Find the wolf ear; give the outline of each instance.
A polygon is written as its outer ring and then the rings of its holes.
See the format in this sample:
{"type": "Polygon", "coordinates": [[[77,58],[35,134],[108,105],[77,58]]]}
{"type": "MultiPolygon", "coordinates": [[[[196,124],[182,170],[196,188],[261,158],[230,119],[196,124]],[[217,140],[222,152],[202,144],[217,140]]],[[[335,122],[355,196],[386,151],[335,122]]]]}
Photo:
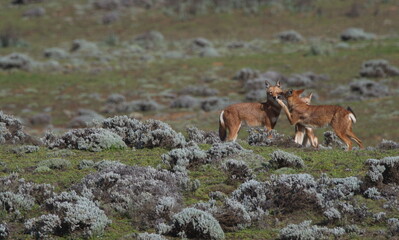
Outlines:
{"type": "Polygon", "coordinates": [[[305,90],[306,89],[299,89],[301,90],[296,90],[296,92],[298,95],[298,96],[302,94],[305,90]]]}
{"type": "Polygon", "coordinates": [[[308,96],[309,100],[313,99],[312,98],[312,93],[313,95],[312,91],[308,96]]]}
{"type": "Polygon", "coordinates": [[[268,88],[271,86],[269,82],[266,80],[265,81],[265,87],[268,88]]]}
{"type": "Polygon", "coordinates": [[[280,81],[279,79],[276,83],[276,86],[279,87],[280,87],[280,81]]]}

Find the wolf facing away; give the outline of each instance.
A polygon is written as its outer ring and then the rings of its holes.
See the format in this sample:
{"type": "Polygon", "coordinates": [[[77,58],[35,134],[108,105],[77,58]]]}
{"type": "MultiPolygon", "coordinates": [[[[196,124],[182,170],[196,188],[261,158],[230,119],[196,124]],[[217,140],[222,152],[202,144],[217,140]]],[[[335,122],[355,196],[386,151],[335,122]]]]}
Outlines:
{"type": "Polygon", "coordinates": [[[281,107],[276,100],[284,93],[280,86],[280,82],[277,81],[276,85],[272,86],[266,81],[266,85],[267,101],[262,103],[255,102],[247,103],[239,103],[228,106],[220,113],[219,120],[219,136],[222,141],[228,140],[229,141],[235,141],[239,131],[243,122],[250,126],[264,126],[268,132],[275,127],[281,111],[281,107]]]}
{"type": "Polygon", "coordinates": [[[283,94],[287,101],[288,107],[279,99],[276,100],[283,109],[291,125],[299,124],[307,128],[315,128],[330,125],[336,134],[347,146],[347,150],[352,150],[352,139],[358,144],[360,148],[364,148],[362,141],[352,132],[352,124],[356,122],[356,117],[354,113],[350,108],[346,109],[335,105],[308,105],[301,100],[300,97],[304,90],[304,89],[300,90],[291,90],[287,91],[283,94]]]}

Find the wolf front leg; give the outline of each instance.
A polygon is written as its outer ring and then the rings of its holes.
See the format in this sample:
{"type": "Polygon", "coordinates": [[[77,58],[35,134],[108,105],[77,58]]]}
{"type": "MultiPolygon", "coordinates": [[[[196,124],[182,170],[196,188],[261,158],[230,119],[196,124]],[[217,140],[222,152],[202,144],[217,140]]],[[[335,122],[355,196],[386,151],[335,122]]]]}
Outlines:
{"type": "Polygon", "coordinates": [[[279,104],[283,109],[286,114],[287,118],[291,125],[294,125],[295,123],[289,110],[287,106],[279,99],[277,99],[277,101],[279,104]]]}

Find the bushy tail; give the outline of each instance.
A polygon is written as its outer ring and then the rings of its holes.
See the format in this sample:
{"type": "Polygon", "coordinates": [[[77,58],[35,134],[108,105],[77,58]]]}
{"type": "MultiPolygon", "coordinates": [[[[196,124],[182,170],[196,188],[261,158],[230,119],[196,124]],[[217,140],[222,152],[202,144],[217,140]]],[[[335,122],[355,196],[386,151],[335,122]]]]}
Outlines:
{"type": "Polygon", "coordinates": [[[224,111],[222,111],[220,115],[219,122],[219,136],[221,140],[221,141],[225,141],[226,140],[226,136],[227,134],[225,125],[223,117],[224,111]]]}
{"type": "Polygon", "coordinates": [[[351,112],[349,115],[350,120],[354,123],[356,123],[356,116],[353,110],[352,110],[348,105],[347,110],[351,112]]]}

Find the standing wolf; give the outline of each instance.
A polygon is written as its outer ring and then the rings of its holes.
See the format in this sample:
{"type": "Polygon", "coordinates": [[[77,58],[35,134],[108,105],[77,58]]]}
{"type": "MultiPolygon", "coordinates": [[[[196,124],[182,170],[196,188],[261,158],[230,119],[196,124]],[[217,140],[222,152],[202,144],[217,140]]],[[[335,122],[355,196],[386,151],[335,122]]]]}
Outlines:
{"type": "Polygon", "coordinates": [[[221,113],[219,119],[219,136],[222,141],[228,140],[229,141],[235,141],[239,131],[243,122],[250,126],[264,126],[268,132],[275,127],[281,111],[281,107],[276,100],[284,93],[280,86],[280,82],[277,81],[276,85],[272,86],[266,81],[266,85],[267,101],[263,103],[251,102],[253,103],[239,103],[228,106],[221,113]]]}
{"type": "MultiPolygon", "coordinates": [[[[299,124],[307,128],[315,128],[330,125],[336,134],[347,146],[347,151],[352,149],[352,139],[358,144],[360,148],[364,148],[362,142],[352,131],[352,124],[356,122],[356,117],[354,113],[350,108],[346,109],[335,105],[308,105],[300,99],[300,95],[304,92],[304,89],[300,90],[290,90],[283,93],[287,101],[288,107],[279,99],[276,100],[284,110],[291,125],[299,124]]],[[[308,136],[312,139],[314,136],[308,136]]]]}

